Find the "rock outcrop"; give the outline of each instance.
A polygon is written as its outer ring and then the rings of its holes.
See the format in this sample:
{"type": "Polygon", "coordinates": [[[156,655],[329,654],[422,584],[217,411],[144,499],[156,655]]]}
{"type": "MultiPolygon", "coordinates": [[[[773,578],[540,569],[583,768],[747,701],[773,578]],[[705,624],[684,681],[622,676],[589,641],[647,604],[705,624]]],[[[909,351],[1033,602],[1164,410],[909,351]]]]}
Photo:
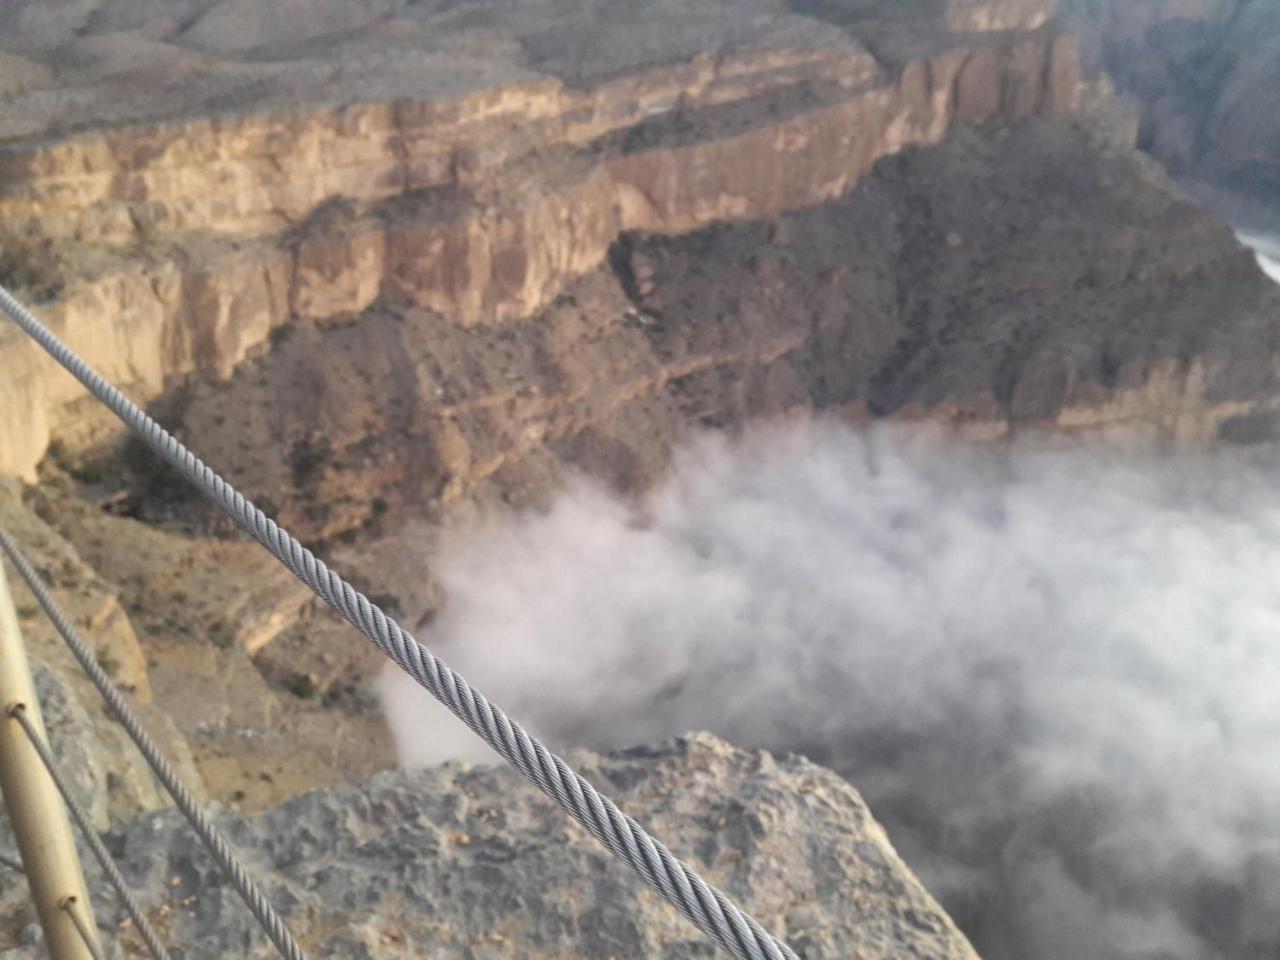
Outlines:
{"type": "MultiPolygon", "coordinates": [[[[660,8],[584,21],[557,39],[553,4],[528,4],[519,18],[481,5],[453,22],[398,20],[377,31],[325,41],[305,55],[287,45],[273,60],[272,82],[245,91],[226,115],[183,117],[213,110],[205,101],[152,103],[122,94],[113,101],[121,125],[53,138],[42,129],[0,148],[0,275],[40,301],[42,316],[107,376],[147,400],[184,375],[224,379],[279,327],[299,320],[331,325],[357,315],[381,296],[433,311],[458,328],[491,327],[533,315],[598,266],[621,231],[683,233],[718,221],[767,218],[846,193],[882,155],[941,139],[954,124],[1071,112],[1079,88],[1075,45],[1045,20],[1046,3],[953,3],[943,12],[896,23],[892,36],[874,35],[874,55],[859,38],[764,0],[730,11],[703,0],[670,14],[660,8]],[[344,65],[331,87],[292,98],[318,57],[340,58],[344,65]],[[461,62],[440,44],[476,42],[477,23],[520,42],[517,53],[486,33],[485,55],[461,62]],[[174,114],[174,119],[139,124],[142,107],[174,114]],[[386,68],[393,50],[404,68],[386,68]]],[[[0,385],[0,470],[30,478],[52,435],[81,446],[105,428],[77,389],[9,329],[1,329],[0,367],[19,372],[0,385]]],[[[33,94],[13,103],[13,119],[42,102],[33,94]]],[[[8,15],[29,26],[38,13],[21,5],[8,15]]],[[[90,57],[83,71],[107,69],[90,57]]]]}
{"type": "MultiPolygon", "coordinates": [[[[713,950],[700,934],[544,797],[511,771],[449,765],[384,774],[357,787],[311,793],[254,818],[222,812],[218,825],[234,840],[308,951],[315,957],[448,958],[707,957],[713,950]]],[[[841,778],[800,758],[737,750],[704,734],[606,756],[578,755],[580,769],[683,856],[806,958],[977,960],[968,942],[904,865],[856,792],[841,778]]],[[[145,816],[112,837],[112,845],[145,908],[172,944],[190,958],[274,955],[241,903],[175,812],[145,816]]],[[[113,916],[114,898],[98,887],[98,909],[103,918],[113,916]]],[[[119,934],[126,949],[142,949],[127,924],[119,934]]],[[[0,957],[26,960],[33,949],[0,953],[0,957]]]]}
{"type": "MultiPolygon", "coordinates": [[[[122,728],[100,721],[105,707],[22,581],[6,563],[6,576],[34,675],[47,726],[57,733],[55,749],[81,802],[98,827],[107,828],[166,803],[140,755],[133,750],[122,728]]],[[[92,647],[99,663],[118,686],[129,693],[145,721],[199,794],[201,786],[185,742],[165,711],[155,705],[144,651],[129,616],[128,605],[113,584],[96,571],[69,542],[22,505],[19,485],[10,478],[0,478],[0,528],[10,535],[47,584],[55,602],[92,647]]],[[[13,839],[0,809],[0,846],[10,849],[13,839]]]]}

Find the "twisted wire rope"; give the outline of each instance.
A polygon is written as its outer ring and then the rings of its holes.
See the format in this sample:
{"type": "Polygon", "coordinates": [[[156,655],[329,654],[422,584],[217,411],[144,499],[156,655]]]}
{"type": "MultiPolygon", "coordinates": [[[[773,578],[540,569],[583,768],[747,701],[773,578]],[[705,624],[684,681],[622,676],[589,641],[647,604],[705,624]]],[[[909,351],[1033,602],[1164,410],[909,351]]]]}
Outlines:
{"type": "Polygon", "coordinates": [[[56,604],[43,580],[4,530],[0,530],[0,549],[9,559],[84,671],[107,703],[158,779],[231,882],[249,909],[282,955],[291,960],[306,960],[306,956],[280,917],[254,882],[239,859],[200,805],[178,777],[121,693],[110,680],[94,654],[56,604]]]}
{"type": "Polygon", "coordinates": [[[231,518],[507,761],[539,788],[704,933],[740,960],[798,960],[793,951],[706,881],[581,776],[421,644],[390,617],[275,522],[100,375],[0,286],[0,309],[148,445],[228,514],[231,518]]]}
{"type": "MultiPolygon", "coordinates": [[[[26,714],[25,704],[17,703],[9,706],[9,714],[23,729],[62,797],[66,806],[111,885],[115,890],[139,932],[154,960],[171,960],[158,935],[130,890],[111,855],[93,828],[86,812],[70,791],[58,768],[47,743],[26,714]]],[[[83,921],[76,907],[75,897],[60,905],[71,917],[86,944],[98,960],[94,939],[82,925],[83,921]]]]}
{"type": "Polygon", "coordinates": [[[81,940],[93,960],[103,960],[103,956],[99,945],[95,940],[80,909],[78,900],[74,897],[68,897],[60,906],[63,911],[67,913],[81,940]]]}

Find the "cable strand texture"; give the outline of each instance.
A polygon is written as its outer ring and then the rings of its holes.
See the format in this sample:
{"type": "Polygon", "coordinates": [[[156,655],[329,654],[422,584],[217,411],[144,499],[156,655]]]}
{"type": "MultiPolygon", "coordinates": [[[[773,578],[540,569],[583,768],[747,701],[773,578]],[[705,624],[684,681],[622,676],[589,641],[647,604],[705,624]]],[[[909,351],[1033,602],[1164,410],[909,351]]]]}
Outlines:
{"type": "Polygon", "coordinates": [[[422,645],[376,605],[326,565],[102,377],[0,286],[0,308],[125,424],[223,510],[298,577],[507,761],[537,786],[708,936],[740,960],[799,960],[793,952],[665,847],[555,755],[422,645]]]}

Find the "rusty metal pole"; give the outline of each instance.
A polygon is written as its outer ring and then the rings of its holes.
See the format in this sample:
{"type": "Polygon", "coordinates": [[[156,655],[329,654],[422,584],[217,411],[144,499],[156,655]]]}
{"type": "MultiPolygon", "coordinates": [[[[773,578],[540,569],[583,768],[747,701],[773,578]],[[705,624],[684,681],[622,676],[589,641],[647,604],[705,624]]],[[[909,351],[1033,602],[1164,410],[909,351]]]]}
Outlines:
{"type": "Polygon", "coordinates": [[[44,726],[3,565],[0,561],[0,768],[0,787],[50,955],[53,960],[93,960],[94,953],[100,951],[93,914],[63,800],[22,727],[9,712],[20,703],[27,717],[43,737],[44,726]],[[93,940],[93,950],[88,947],[71,911],[78,911],[83,930],[93,940]]]}

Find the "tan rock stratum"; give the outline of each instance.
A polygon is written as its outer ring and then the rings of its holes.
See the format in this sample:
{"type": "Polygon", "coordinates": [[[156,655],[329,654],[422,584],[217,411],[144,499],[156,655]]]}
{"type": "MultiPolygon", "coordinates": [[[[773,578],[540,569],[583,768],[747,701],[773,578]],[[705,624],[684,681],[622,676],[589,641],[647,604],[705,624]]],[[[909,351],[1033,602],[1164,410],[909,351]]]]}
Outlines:
{"type": "MultiPolygon", "coordinates": [[[[779,3],[691,3],[671,17],[659,9],[586,22],[555,38],[555,3],[525,4],[517,17],[480,4],[467,15],[372,20],[353,32],[294,44],[292,35],[255,34],[254,58],[218,59],[191,46],[228,47],[228,5],[215,6],[185,32],[156,41],[154,22],[71,40],[83,64],[58,85],[14,97],[0,128],[12,137],[0,150],[0,239],[10,280],[38,300],[41,316],[105,375],[145,401],[185,374],[225,378],[279,326],[303,320],[326,324],[353,316],[385,296],[430,310],[461,327],[497,324],[534,315],[600,263],[621,232],[681,233],[724,220],[765,218],[839,197],[885,155],[940,140],[955,123],[1071,113],[1079,85],[1075,45],[1046,21],[1045,3],[951,3],[943,21],[924,20],[871,53],[856,35],[783,12],[779,3]],[[152,74],[176,57],[192,68],[157,92],[152,74]],[[230,83],[229,105],[210,104],[208,89],[230,83]],[[64,116],[65,134],[49,129],[50,116],[64,116]]],[[[6,328],[0,330],[0,366],[7,370],[0,424],[0,470],[30,478],[53,435],[81,443],[99,428],[81,393],[6,328]]],[[[7,14],[32,31],[41,20],[38,5],[7,14]]]]}

